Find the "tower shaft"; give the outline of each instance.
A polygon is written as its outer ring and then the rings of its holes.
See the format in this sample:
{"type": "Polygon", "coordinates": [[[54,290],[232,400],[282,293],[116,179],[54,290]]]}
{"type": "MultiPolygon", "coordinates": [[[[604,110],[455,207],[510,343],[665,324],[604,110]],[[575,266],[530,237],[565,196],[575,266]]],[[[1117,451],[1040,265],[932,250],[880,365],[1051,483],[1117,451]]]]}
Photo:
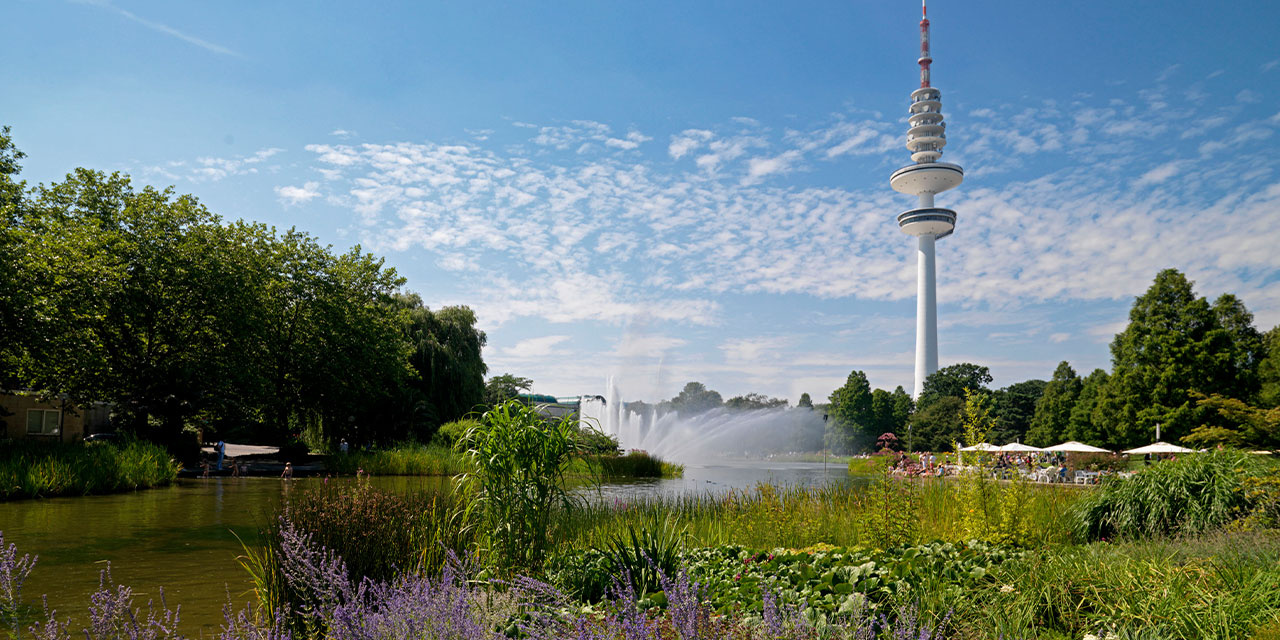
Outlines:
{"type": "Polygon", "coordinates": [[[917,253],[918,273],[915,372],[914,397],[919,398],[922,393],[925,379],[938,368],[937,317],[935,257],[935,236],[931,234],[918,236],[918,249],[917,253]]]}

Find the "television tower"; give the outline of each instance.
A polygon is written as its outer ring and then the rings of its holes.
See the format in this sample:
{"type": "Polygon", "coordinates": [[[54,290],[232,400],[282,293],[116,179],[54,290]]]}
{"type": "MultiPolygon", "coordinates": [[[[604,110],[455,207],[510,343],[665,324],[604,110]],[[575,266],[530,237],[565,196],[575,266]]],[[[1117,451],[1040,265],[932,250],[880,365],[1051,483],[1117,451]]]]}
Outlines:
{"type": "Polygon", "coordinates": [[[919,197],[918,206],[898,215],[897,220],[902,231],[918,239],[918,265],[915,382],[914,396],[918,398],[922,392],[925,379],[938,369],[936,284],[935,273],[935,241],[953,233],[956,219],[956,211],[934,206],[934,195],[957,186],[963,181],[963,169],[955,164],[938,162],[946,142],[944,117],[941,111],[941,92],[932,86],[930,77],[931,55],[926,0],[922,0],[922,19],[920,23],[921,52],[918,61],[920,68],[920,87],[911,93],[906,144],[914,163],[894,172],[889,182],[895,191],[919,197]]]}

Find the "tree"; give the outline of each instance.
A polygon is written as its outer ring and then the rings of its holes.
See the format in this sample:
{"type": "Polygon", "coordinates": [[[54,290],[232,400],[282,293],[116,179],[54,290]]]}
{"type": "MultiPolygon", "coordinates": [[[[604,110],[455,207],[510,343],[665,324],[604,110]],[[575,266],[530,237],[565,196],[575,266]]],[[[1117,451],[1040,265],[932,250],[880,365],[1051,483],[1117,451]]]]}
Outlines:
{"type": "Polygon", "coordinates": [[[802,393],[799,400],[798,399],[797,407],[806,408],[812,410],[814,406],[810,397],[809,393],[802,393]]]}
{"type": "Polygon", "coordinates": [[[774,398],[758,393],[749,393],[744,396],[735,396],[724,403],[724,407],[735,410],[749,410],[766,409],[786,407],[789,403],[786,399],[778,398],[774,398]]]}
{"type": "Polygon", "coordinates": [[[1235,295],[1226,292],[1213,302],[1213,312],[1219,329],[1225,333],[1225,337],[1215,359],[1221,363],[1220,375],[1232,382],[1231,388],[1223,389],[1230,397],[1248,401],[1255,400],[1260,388],[1258,373],[1259,364],[1266,354],[1266,347],[1262,334],[1253,326],[1253,315],[1235,295]]]}
{"type": "Polygon", "coordinates": [[[993,442],[1007,443],[1026,440],[1035,412],[1036,404],[1041,398],[1048,383],[1038,378],[1012,384],[996,391],[992,395],[995,424],[989,436],[993,442]]]}
{"type": "Polygon", "coordinates": [[[899,384],[892,393],[892,412],[894,423],[903,427],[907,425],[912,412],[915,411],[915,402],[907,392],[899,384]]]}
{"type": "Polygon", "coordinates": [[[1110,376],[1104,369],[1096,369],[1082,380],[1080,392],[1069,415],[1067,428],[1062,437],[1066,440],[1072,440],[1100,447],[1113,448],[1112,439],[1105,436],[1101,425],[1105,422],[1097,415],[1101,398],[1105,395],[1110,376]]]}
{"type": "Polygon", "coordinates": [[[984,393],[988,391],[987,386],[993,379],[987,367],[969,363],[960,363],[937,370],[926,378],[917,404],[922,408],[937,399],[943,397],[951,397],[964,398],[966,390],[984,393]]]}
{"type": "Polygon", "coordinates": [[[484,392],[484,401],[486,405],[494,406],[512,398],[523,392],[529,392],[532,388],[533,382],[530,378],[519,377],[509,373],[491,377],[485,385],[484,392]]]}
{"type": "MultiPolygon", "coordinates": [[[[418,295],[410,293],[395,295],[395,307],[405,310],[407,319],[404,330],[412,349],[409,360],[416,374],[409,383],[414,392],[404,400],[409,403],[401,413],[417,416],[415,433],[420,440],[428,441],[438,425],[458,419],[480,408],[485,401],[486,387],[484,377],[488,370],[480,355],[487,340],[485,333],[475,328],[476,316],[469,307],[445,307],[434,313],[425,306],[418,295]]],[[[502,399],[515,396],[514,390],[509,396],[503,395],[502,399]]]]}
{"type": "Polygon", "coordinates": [[[1034,446],[1046,447],[1061,443],[1069,431],[1071,414],[1079,397],[1083,384],[1075,371],[1067,361],[1061,361],[1055,370],[1052,379],[1045,385],[1042,396],[1036,401],[1030,428],[1027,434],[1026,442],[1034,446]]]}
{"type": "Polygon", "coordinates": [[[29,304],[28,299],[29,293],[21,288],[20,277],[20,239],[18,226],[23,214],[26,189],[25,183],[17,179],[21,171],[20,160],[26,156],[13,144],[9,125],[0,129],[0,290],[4,297],[4,303],[0,305],[0,335],[8,337],[0,342],[0,388],[12,388],[19,386],[17,372],[21,346],[27,341],[20,331],[20,320],[28,314],[29,304]]]}
{"type": "Polygon", "coordinates": [[[1189,394],[1194,391],[1208,395],[1219,394],[1229,397],[1249,393],[1254,386],[1247,363],[1255,360],[1262,345],[1247,329],[1252,318],[1234,296],[1223,296],[1214,307],[1193,292],[1192,283],[1175,269],[1160,271],[1150,289],[1135,300],[1126,329],[1117,335],[1111,345],[1113,373],[1097,412],[1118,446],[1143,444],[1153,438],[1156,424],[1160,424],[1167,439],[1179,439],[1211,417],[1209,410],[1198,406],[1189,394]]]}
{"type": "Polygon", "coordinates": [[[1259,404],[1264,408],[1272,408],[1280,406],[1280,325],[1265,333],[1262,341],[1263,347],[1262,356],[1258,367],[1259,387],[1259,404]]]}
{"type": "Polygon", "coordinates": [[[831,393],[829,414],[831,418],[828,428],[835,436],[835,442],[842,451],[851,451],[870,445],[879,434],[872,432],[874,419],[871,410],[871,389],[866,376],[862,371],[855,370],[850,373],[845,384],[831,393]]]}
{"type": "Polygon", "coordinates": [[[721,395],[715,391],[707,389],[705,385],[699,382],[688,382],[679,394],[670,400],[671,408],[682,415],[693,415],[705,412],[722,406],[723,402],[721,395]]]}
{"type": "Polygon", "coordinates": [[[951,450],[955,442],[963,439],[964,427],[964,399],[953,396],[941,396],[912,415],[910,419],[913,447],[918,450],[942,451],[951,450]]]}
{"type": "Polygon", "coordinates": [[[1206,396],[1196,393],[1195,397],[1199,406],[1212,410],[1228,422],[1229,426],[1200,425],[1190,434],[1181,439],[1190,446],[1206,448],[1218,445],[1237,447],[1245,446],[1270,450],[1280,445],[1280,408],[1258,408],[1239,400],[1218,395],[1206,396]]]}

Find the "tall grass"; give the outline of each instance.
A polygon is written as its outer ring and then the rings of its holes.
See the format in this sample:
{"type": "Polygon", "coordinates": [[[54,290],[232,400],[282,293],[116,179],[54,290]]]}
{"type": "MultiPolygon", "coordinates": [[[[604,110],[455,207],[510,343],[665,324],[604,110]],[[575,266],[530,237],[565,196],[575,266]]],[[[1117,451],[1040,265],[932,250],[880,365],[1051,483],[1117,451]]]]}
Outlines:
{"type": "Polygon", "coordinates": [[[1175,461],[1160,463],[1145,469],[1128,479],[1113,478],[1098,490],[1087,494],[1076,506],[1073,516],[1073,525],[1078,536],[1085,540],[1120,537],[1142,537],[1196,533],[1220,527],[1241,515],[1250,500],[1242,487],[1246,477],[1260,473],[1265,463],[1246,453],[1235,450],[1186,455],[1175,461]]]}
{"type": "Polygon", "coordinates": [[[177,477],[179,466],[162,447],[145,441],[131,441],[119,446],[106,443],[50,443],[19,441],[0,446],[0,500],[109,493],[168,485],[177,477]]]}
{"type": "Polygon", "coordinates": [[[1257,533],[1239,534],[1215,533],[1192,538],[1136,541],[1118,544],[1098,543],[1082,546],[1067,546],[1036,552],[1023,559],[994,568],[984,588],[954,594],[944,590],[914,594],[935,616],[953,610],[955,620],[964,621],[962,638],[1037,638],[1077,640],[1088,633],[1103,637],[1112,632],[1119,638],[1186,638],[1227,640],[1260,637],[1261,630],[1280,631],[1280,537],[1257,533]]]}
{"type": "MultiPolygon", "coordinates": [[[[912,517],[918,526],[900,527],[901,534],[915,539],[894,539],[895,544],[931,540],[958,541],[970,538],[963,523],[963,508],[949,483],[928,481],[896,480],[912,487],[914,512],[909,514],[885,514],[884,492],[868,491],[866,485],[834,485],[822,487],[776,487],[767,485],[722,496],[647,497],[624,501],[590,503],[571,513],[563,514],[554,523],[553,537],[564,550],[604,546],[633,527],[658,527],[670,517],[687,531],[689,545],[708,546],[733,543],[759,549],[782,547],[801,548],[819,544],[876,547],[885,540],[882,529],[886,518],[912,517]]],[[[1060,487],[1029,487],[1022,514],[1028,534],[1024,544],[1039,546],[1069,542],[1072,534],[1065,524],[1071,506],[1082,492],[1060,487]]]]}
{"type": "Polygon", "coordinates": [[[405,444],[391,449],[331,454],[325,457],[324,464],[328,471],[343,475],[354,475],[359,470],[372,475],[452,476],[467,472],[467,463],[463,456],[444,446],[435,445],[405,444]]]}
{"type": "Polygon", "coordinates": [[[668,462],[645,452],[634,451],[624,455],[592,455],[582,458],[595,474],[605,479],[626,478],[644,478],[683,477],[684,466],[668,462]]]}

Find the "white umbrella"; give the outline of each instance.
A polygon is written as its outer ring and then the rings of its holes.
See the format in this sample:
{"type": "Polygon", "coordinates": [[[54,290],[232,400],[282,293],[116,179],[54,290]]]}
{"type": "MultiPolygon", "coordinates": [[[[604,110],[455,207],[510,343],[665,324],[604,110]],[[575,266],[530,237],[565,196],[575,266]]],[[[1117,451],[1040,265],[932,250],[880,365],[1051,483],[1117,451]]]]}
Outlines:
{"type": "Polygon", "coordinates": [[[1043,449],[1036,447],[1015,442],[998,447],[997,451],[1007,453],[1011,452],[1016,453],[1039,452],[1043,451],[1043,449]]]}
{"type": "Polygon", "coordinates": [[[996,446],[988,443],[978,443],[980,444],[960,448],[959,451],[995,451],[1000,448],[996,446]]]}
{"type": "Polygon", "coordinates": [[[1129,454],[1162,454],[1191,453],[1195,450],[1163,442],[1157,442],[1150,445],[1125,451],[1122,453],[1129,454]]]}
{"type": "Polygon", "coordinates": [[[1098,453],[1110,453],[1110,451],[1102,448],[1089,445],[1075,441],[1069,441],[1051,447],[1045,448],[1044,451],[1055,452],[1098,453]]]}

